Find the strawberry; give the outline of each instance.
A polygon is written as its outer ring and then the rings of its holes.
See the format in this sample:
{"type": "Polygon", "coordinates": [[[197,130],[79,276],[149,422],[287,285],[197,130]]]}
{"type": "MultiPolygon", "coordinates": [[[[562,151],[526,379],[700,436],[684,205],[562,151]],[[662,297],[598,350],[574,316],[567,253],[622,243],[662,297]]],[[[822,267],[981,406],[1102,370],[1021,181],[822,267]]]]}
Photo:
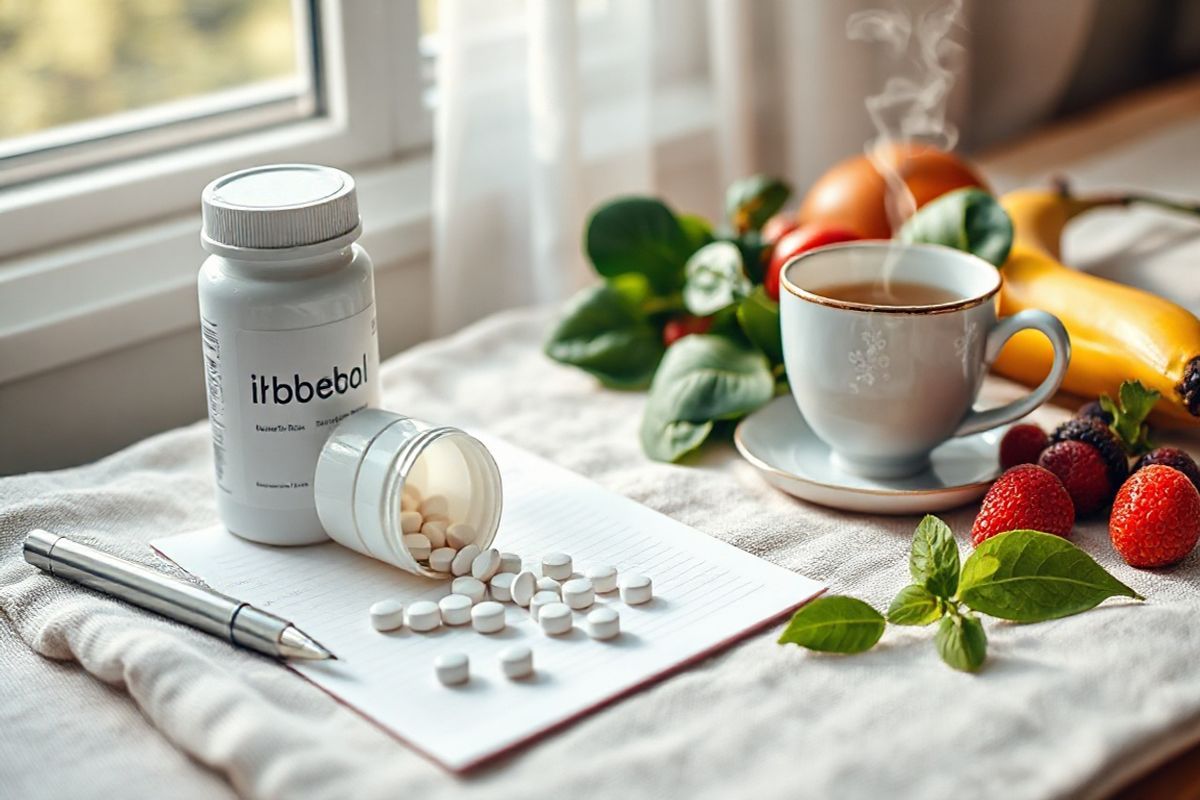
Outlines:
{"type": "Polygon", "coordinates": [[[1008,470],[1000,476],[987,493],[972,529],[972,540],[974,545],[1001,533],[1018,529],[1030,529],[1065,537],[1069,535],[1074,523],[1075,513],[1071,498],[1061,482],[1051,471],[1037,465],[1025,464],[1008,470]]]}
{"type": "Polygon", "coordinates": [[[1037,463],[1039,456],[1050,443],[1047,434],[1040,426],[1033,424],[1018,424],[1011,427],[1002,438],[999,449],[1000,467],[1005,470],[1020,464],[1032,464],[1037,463]]]}
{"type": "Polygon", "coordinates": [[[1174,468],[1159,464],[1151,464],[1137,471],[1118,491],[1113,507],[1109,527],[1113,547],[1129,565],[1141,568],[1165,567],[1180,561],[1190,553],[1200,538],[1200,494],[1185,474],[1174,468]]]}
{"type": "Polygon", "coordinates": [[[1200,467],[1187,453],[1180,449],[1171,447],[1159,447],[1142,456],[1135,465],[1135,472],[1152,464],[1160,464],[1177,469],[1188,477],[1196,488],[1200,491],[1200,467]]]}
{"type": "Polygon", "coordinates": [[[1037,463],[1056,475],[1060,480],[1070,496],[1077,516],[1086,516],[1104,507],[1112,497],[1116,489],[1110,480],[1108,466],[1096,448],[1082,441],[1067,440],[1052,445],[1041,453],[1037,463]]]}

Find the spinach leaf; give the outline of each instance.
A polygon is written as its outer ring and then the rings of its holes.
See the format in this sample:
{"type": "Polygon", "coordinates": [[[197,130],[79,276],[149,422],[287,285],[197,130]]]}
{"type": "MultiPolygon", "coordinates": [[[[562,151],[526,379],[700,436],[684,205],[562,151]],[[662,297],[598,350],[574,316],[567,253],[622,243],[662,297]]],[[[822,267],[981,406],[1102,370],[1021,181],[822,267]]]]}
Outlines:
{"type": "Polygon", "coordinates": [[[676,290],[682,285],[684,264],[691,253],[693,242],[688,235],[698,235],[693,224],[691,234],[685,231],[676,215],[658,199],[645,197],[626,197],[606,203],[594,211],[588,222],[585,238],[585,249],[597,272],[608,279],[631,272],[643,274],[656,294],[666,294],[676,290]]]}
{"type": "Polygon", "coordinates": [[[903,225],[898,236],[903,241],[942,244],[977,255],[998,267],[1006,261],[1013,239],[1013,226],[1008,214],[994,197],[981,189],[970,187],[948,192],[923,206],[903,225]]]}
{"type": "Polygon", "coordinates": [[[708,334],[686,336],[669,348],[654,376],[642,421],[640,436],[644,451],[651,457],[663,461],[673,461],[699,446],[710,433],[713,421],[738,418],[758,408],[773,397],[774,383],[768,362],[760,352],[721,336],[708,334]]]}
{"type": "Polygon", "coordinates": [[[660,334],[631,300],[628,286],[621,289],[605,284],[583,289],[569,302],[564,315],[551,332],[544,347],[545,353],[554,360],[581,368],[598,378],[604,385],[615,388],[640,388],[650,382],[664,350],[660,334]]]}

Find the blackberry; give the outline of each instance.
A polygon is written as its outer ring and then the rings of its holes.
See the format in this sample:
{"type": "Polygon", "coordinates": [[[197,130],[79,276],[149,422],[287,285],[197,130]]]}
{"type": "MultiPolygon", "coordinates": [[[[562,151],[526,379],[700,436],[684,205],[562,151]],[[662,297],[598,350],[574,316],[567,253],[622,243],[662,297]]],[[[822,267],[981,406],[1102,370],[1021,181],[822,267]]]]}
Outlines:
{"type": "Polygon", "coordinates": [[[1104,422],[1095,418],[1074,418],[1058,426],[1051,435],[1051,443],[1071,440],[1080,441],[1095,448],[1105,463],[1109,480],[1114,491],[1121,486],[1129,475],[1129,465],[1125,451],[1117,437],[1104,422]]]}
{"type": "Polygon", "coordinates": [[[1104,410],[1099,401],[1090,401],[1079,408],[1074,415],[1076,419],[1084,419],[1091,418],[1100,420],[1106,425],[1111,425],[1113,421],[1113,415],[1107,411],[1104,410]]]}
{"type": "Polygon", "coordinates": [[[1136,472],[1144,467],[1156,464],[1172,467],[1183,473],[1200,492],[1200,467],[1187,453],[1180,449],[1171,447],[1159,447],[1144,455],[1137,461],[1133,471],[1136,472]]]}

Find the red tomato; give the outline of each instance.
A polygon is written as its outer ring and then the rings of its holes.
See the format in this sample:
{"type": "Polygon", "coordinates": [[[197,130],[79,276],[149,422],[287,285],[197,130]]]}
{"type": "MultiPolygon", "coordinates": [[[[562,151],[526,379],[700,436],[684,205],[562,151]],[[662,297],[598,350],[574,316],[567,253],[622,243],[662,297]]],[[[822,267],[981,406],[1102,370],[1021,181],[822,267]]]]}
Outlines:
{"type": "Polygon", "coordinates": [[[668,320],[663,329],[663,341],[665,346],[670,346],[680,339],[688,335],[706,333],[712,326],[712,317],[698,317],[690,315],[685,315],[668,320]]]}
{"type": "Polygon", "coordinates": [[[789,212],[773,215],[764,225],[761,232],[763,242],[768,245],[773,245],[784,236],[797,228],[799,224],[794,213],[789,212]]]}
{"type": "Polygon", "coordinates": [[[787,234],[776,243],[764,277],[764,288],[770,298],[778,302],[780,293],[780,276],[783,265],[793,257],[801,253],[826,245],[842,242],[860,240],[860,236],[848,230],[819,224],[810,224],[801,226],[787,234]]]}

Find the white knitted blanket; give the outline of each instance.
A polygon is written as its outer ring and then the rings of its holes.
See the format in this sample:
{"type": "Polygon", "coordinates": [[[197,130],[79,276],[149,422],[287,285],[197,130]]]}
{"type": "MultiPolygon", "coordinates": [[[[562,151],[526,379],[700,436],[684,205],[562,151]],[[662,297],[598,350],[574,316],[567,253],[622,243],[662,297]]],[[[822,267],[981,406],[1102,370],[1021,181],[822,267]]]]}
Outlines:
{"type": "MultiPolygon", "coordinates": [[[[1113,602],[1077,617],[1034,626],[987,622],[990,661],[978,675],[959,674],[940,663],[926,631],[890,629],[876,650],[856,657],[828,657],[776,645],[771,631],[595,714],[465,780],[446,774],[286,669],[196,632],[37,572],[20,559],[20,540],[31,527],[45,527],[161,568],[145,542],[215,522],[207,428],[199,424],[158,436],[88,467],[0,480],[0,793],[13,797],[252,797],[373,798],[688,797],[991,798],[1094,797],[1200,737],[1200,585],[1200,555],[1161,574],[1132,570],[1115,558],[1102,523],[1080,525],[1075,540],[1146,598],[1147,603],[1113,602]]],[[[915,518],[873,518],[809,506],[772,490],[726,446],[711,447],[690,465],[650,463],[639,451],[636,433],[643,395],[602,391],[584,374],[549,363],[538,349],[550,317],[542,311],[504,314],[395,358],[384,369],[386,406],[422,418],[476,424],[703,531],[881,607],[908,581],[906,557],[915,518]]],[[[972,508],[947,515],[966,551],[972,508]]],[[[997,381],[987,391],[996,400],[1016,390],[997,381]]],[[[1049,425],[1066,412],[1046,408],[1038,416],[1049,425]]]]}

